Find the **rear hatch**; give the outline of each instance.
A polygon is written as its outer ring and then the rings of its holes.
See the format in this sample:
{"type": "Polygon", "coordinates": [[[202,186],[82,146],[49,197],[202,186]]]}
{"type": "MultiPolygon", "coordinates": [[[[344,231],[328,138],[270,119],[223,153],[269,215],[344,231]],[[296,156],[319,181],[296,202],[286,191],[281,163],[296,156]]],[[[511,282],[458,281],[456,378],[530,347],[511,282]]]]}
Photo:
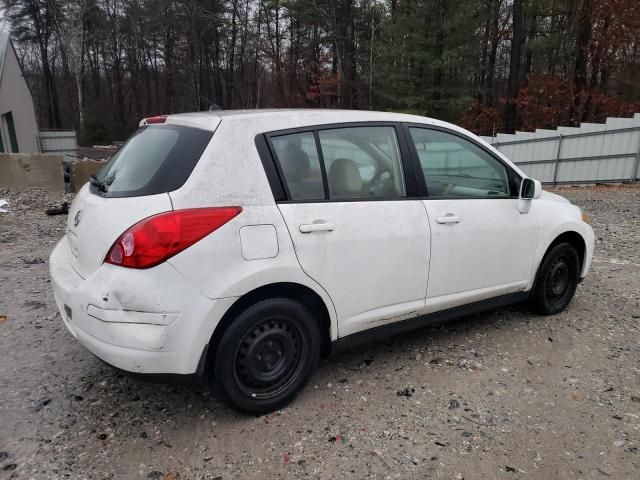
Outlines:
{"type": "Polygon", "coordinates": [[[102,264],[109,249],[122,233],[140,220],[159,213],[172,210],[172,204],[168,193],[181,187],[190,175],[212,137],[212,131],[177,124],[148,125],[138,130],[113,156],[91,182],[85,185],[76,196],[70,209],[67,224],[67,236],[71,254],[71,265],[83,277],[90,275],[102,264]]]}

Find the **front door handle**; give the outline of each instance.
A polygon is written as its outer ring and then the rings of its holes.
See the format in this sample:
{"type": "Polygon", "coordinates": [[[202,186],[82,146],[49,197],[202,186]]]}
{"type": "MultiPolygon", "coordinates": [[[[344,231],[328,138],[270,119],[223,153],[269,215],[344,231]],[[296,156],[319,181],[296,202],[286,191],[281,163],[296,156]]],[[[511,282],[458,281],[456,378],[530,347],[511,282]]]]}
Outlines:
{"type": "Polygon", "coordinates": [[[308,233],[324,231],[332,231],[335,229],[335,225],[333,223],[323,222],[315,222],[311,224],[303,224],[299,226],[299,231],[302,233],[308,233]]]}
{"type": "Polygon", "coordinates": [[[451,213],[447,213],[446,215],[442,216],[436,218],[437,223],[442,224],[450,224],[459,223],[460,221],[460,217],[451,213]]]}

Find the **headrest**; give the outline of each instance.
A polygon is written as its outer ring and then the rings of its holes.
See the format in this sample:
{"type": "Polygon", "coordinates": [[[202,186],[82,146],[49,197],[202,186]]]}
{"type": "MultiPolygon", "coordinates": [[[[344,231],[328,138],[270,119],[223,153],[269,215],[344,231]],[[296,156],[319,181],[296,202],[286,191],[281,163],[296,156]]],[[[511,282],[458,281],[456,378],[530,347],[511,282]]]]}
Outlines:
{"type": "Polygon", "coordinates": [[[308,155],[298,146],[294,144],[288,144],[285,150],[284,158],[281,163],[287,181],[299,182],[300,181],[309,175],[311,169],[308,155]]]}
{"type": "Polygon", "coordinates": [[[352,197],[357,196],[352,194],[362,194],[362,179],[357,164],[352,160],[344,158],[337,158],[332,163],[329,170],[328,175],[329,186],[331,194],[338,197],[352,197]]]}

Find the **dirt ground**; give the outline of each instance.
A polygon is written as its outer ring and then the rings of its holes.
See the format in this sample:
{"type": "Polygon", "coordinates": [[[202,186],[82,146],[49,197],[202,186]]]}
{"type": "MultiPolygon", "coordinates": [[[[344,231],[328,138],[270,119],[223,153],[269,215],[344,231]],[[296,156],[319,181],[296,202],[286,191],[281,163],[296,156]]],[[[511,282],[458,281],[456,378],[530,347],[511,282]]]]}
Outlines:
{"type": "Polygon", "coordinates": [[[54,200],[39,192],[15,193],[0,189],[0,199],[8,198],[12,213],[0,215],[0,478],[115,478],[188,479],[271,478],[637,479],[640,475],[640,187],[563,188],[560,192],[585,209],[591,216],[598,240],[592,270],[567,312],[551,317],[537,317],[520,307],[505,309],[431,328],[327,359],[292,406],[262,417],[243,416],[229,409],[211,394],[195,393],[187,387],[148,384],[118,373],[89,354],[66,331],[55,308],[49,282],[48,254],[63,233],[65,216],[47,217],[43,209],[54,200]]]}

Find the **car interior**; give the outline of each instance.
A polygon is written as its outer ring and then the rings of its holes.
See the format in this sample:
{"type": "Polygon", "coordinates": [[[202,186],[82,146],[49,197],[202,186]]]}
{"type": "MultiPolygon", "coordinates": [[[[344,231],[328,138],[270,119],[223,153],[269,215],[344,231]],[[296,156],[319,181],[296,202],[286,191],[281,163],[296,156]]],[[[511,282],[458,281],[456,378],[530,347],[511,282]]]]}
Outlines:
{"type": "MultiPolygon", "coordinates": [[[[355,127],[320,131],[319,135],[327,177],[330,199],[398,198],[405,196],[405,191],[401,167],[400,156],[395,136],[395,130],[391,127],[355,127]]],[[[324,193],[320,163],[313,134],[309,133],[274,137],[272,141],[292,199],[324,199],[324,193]]]]}

